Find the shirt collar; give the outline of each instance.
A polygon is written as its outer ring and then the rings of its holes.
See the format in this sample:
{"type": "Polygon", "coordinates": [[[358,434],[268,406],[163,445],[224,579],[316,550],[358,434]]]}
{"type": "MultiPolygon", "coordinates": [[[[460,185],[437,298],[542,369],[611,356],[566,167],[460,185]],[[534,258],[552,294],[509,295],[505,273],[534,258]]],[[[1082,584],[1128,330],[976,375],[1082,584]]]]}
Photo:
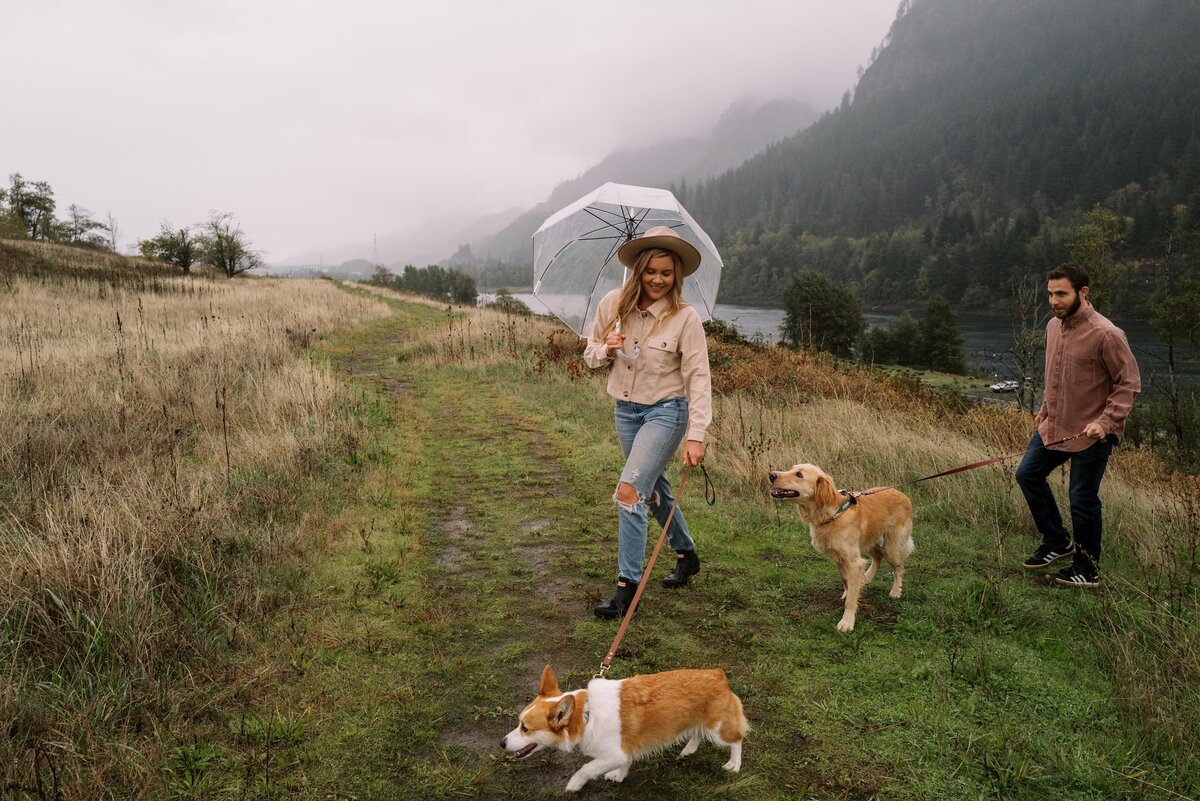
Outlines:
{"type": "Polygon", "coordinates": [[[1063,327],[1072,328],[1085,323],[1096,313],[1091,303],[1085,300],[1081,304],[1078,310],[1069,317],[1061,321],[1063,327]]]}
{"type": "Polygon", "coordinates": [[[670,306],[669,297],[663,297],[649,306],[645,311],[647,311],[657,319],[660,319],[670,306]]]}

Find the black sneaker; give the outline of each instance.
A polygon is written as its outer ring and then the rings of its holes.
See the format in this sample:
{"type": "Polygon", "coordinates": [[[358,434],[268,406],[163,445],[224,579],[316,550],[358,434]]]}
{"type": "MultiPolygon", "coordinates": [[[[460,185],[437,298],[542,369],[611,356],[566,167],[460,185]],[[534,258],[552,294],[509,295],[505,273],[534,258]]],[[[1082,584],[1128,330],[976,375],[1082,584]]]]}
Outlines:
{"type": "Polygon", "coordinates": [[[1081,568],[1072,564],[1072,566],[1058,571],[1055,578],[1056,583],[1067,586],[1085,588],[1094,588],[1099,586],[1100,580],[1097,572],[1089,568],[1081,568]]]}
{"type": "Polygon", "coordinates": [[[1074,544],[1070,544],[1063,548],[1057,548],[1045,545],[1040,546],[1033,555],[1024,561],[1023,566],[1025,570],[1041,570],[1064,558],[1074,557],[1075,551],[1074,544]]]}

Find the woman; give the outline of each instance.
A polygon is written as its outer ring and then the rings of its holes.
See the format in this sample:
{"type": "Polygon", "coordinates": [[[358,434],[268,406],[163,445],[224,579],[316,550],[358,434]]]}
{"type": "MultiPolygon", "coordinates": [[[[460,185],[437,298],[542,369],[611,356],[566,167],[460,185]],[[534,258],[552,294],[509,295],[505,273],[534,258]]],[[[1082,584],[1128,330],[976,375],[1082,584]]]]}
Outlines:
{"type": "MultiPolygon", "coordinates": [[[[626,460],[614,497],[618,510],[618,579],[616,592],[593,611],[601,618],[623,617],[642,577],[649,509],[663,525],[675,501],[664,468],[685,437],[684,460],[689,467],[702,463],[705,453],[704,436],[711,419],[711,379],[705,335],[698,312],[682,299],[682,282],[700,266],[700,252],[669,227],[655,227],[620,248],[617,258],[634,273],[622,288],[609,292],[601,301],[583,357],[590,368],[609,367],[608,393],[615,398],[615,428],[626,460]]],[[[701,568],[681,510],[676,510],[667,536],[678,557],[675,570],[662,580],[665,587],[683,587],[701,568]]]]}

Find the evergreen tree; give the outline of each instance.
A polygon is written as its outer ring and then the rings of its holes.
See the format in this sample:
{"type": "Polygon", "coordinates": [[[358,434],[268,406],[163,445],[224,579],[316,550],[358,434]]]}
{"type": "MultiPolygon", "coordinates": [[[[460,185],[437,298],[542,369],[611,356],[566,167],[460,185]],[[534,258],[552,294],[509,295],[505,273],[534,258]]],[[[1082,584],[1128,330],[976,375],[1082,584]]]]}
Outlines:
{"type": "Polygon", "coordinates": [[[962,374],[966,374],[966,364],[961,335],[956,316],[945,298],[940,296],[929,301],[923,318],[920,324],[920,340],[923,353],[922,366],[938,371],[962,374]]]}
{"type": "Polygon", "coordinates": [[[846,357],[850,357],[865,327],[860,302],[851,292],[834,284],[828,277],[807,270],[795,276],[783,296],[785,319],[781,332],[783,342],[791,347],[820,350],[846,357]]]}

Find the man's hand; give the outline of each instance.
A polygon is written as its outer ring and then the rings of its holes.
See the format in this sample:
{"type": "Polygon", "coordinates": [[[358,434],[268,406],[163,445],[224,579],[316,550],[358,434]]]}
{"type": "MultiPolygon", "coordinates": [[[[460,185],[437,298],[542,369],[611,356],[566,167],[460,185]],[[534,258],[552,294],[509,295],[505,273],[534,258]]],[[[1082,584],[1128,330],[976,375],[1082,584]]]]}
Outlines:
{"type": "Polygon", "coordinates": [[[1084,430],[1084,435],[1093,440],[1101,440],[1105,438],[1106,434],[1102,427],[1097,422],[1093,422],[1088,424],[1084,430]]]}
{"type": "Polygon", "coordinates": [[[690,467],[694,467],[698,465],[703,461],[705,453],[705,446],[702,442],[693,440],[687,440],[684,451],[684,460],[686,465],[690,467]]]}

